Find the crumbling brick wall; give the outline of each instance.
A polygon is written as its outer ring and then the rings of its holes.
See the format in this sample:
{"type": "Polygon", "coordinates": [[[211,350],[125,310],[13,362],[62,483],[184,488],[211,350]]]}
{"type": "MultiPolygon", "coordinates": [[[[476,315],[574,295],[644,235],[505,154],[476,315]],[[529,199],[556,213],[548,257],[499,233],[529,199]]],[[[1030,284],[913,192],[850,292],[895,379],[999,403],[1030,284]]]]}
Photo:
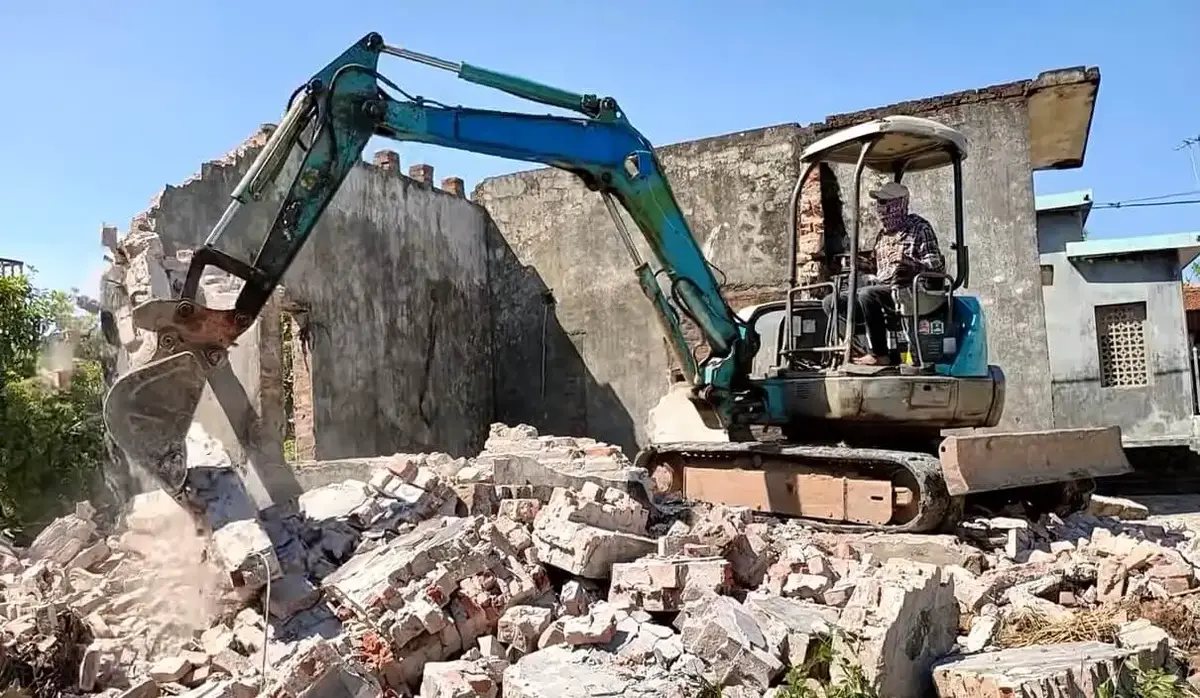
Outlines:
{"type": "MultiPolygon", "coordinates": [[[[299,370],[299,445],[303,456],[327,459],[433,449],[463,455],[479,451],[492,418],[486,239],[487,214],[456,192],[434,187],[432,166],[413,166],[423,181],[401,175],[397,154],[386,151],[351,171],[281,284],[291,312],[303,307],[305,341],[291,358],[299,370]]],[[[125,238],[154,240],[154,263],[127,263],[114,283],[144,277],[155,292],[134,298],[114,291],[104,296],[118,327],[128,325],[129,308],[150,296],[169,297],[179,292],[186,261],[175,260],[176,253],[199,247],[228,204],[230,192],[249,168],[271,129],[265,128],[222,159],[203,164],[199,173],[179,186],[168,186],[146,211],[135,217],[125,238]]],[[[227,400],[216,407],[232,424],[223,441],[259,441],[254,444],[227,443],[231,453],[263,452],[265,460],[282,460],[282,321],[277,297],[259,319],[259,333],[243,335],[240,350],[250,352],[235,368],[256,414],[230,414],[227,400]]],[[[278,209],[283,185],[290,184],[299,163],[298,156],[287,164],[274,191],[244,207],[218,246],[243,260],[253,258],[278,209]]],[[[237,289],[232,286],[215,307],[231,307],[237,289]]],[[[128,368],[128,357],[117,362],[119,372],[128,368]]]]}

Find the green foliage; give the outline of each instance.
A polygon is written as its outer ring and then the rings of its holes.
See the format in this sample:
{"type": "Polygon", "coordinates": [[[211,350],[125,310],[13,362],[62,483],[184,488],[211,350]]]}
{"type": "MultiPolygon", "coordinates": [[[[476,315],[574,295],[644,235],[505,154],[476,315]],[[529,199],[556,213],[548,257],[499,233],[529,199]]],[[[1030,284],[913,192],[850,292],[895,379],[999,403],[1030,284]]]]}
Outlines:
{"type": "Polygon", "coordinates": [[[1113,678],[1110,677],[1096,689],[1097,698],[1194,698],[1200,694],[1185,681],[1178,676],[1161,668],[1144,669],[1137,664],[1136,655],[1125,661],[1124,665],[1133,685],[1115,685],[1113,678]]]}
{"type": "Polygon", "coordinates": [[[104,386],[98,358],[99,340],[94,317],[76,313],[72,297],[64,292],[36,290],[25,276],[0,277],[0,527],[28,535],[68,509],[77,500],[89,495],[99,473],[104,453],[101,409],[104,386]],[[55,371],[61,371],[70,379],[60,384],[55,371]]]}
{"type": "Polygon", "coordinates": [[[33,289],[27,278],[23,275],[0,277],[0,381],[18,380],[34,374],[50,322],[51,304],[45,295],[33,289]]]}
{"type": "Polygon", "coordinates": [[[866,677],[860,665],[853,662],[845,656],[833,652],[833,641],[831,637],[825,637],[813,643],[810,647],[803,665],[789,669],[779,693],[779,698],[880,698],[875,688],[866,677]],[[836,682],[830,678],[830,668],[836,665],[842,674],[836,682]]]}

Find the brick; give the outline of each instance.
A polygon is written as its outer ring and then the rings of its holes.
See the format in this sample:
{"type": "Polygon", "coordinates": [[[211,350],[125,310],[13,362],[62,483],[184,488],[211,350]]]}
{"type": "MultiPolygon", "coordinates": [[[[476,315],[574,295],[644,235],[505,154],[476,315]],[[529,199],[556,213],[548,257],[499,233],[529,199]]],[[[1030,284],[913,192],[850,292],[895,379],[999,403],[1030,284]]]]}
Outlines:
{"type": "Polygon", "coordinates": [[[398,153],[391,150],[384,149],[375,152],[373,158],[373,164],[378,167],[386,171],[399,171],[400,165],[400,158],[398,153]]]}
{"type": "Polygon", "coordinates": [[[444,191],[450,194],[461,197],[465,196],[465,185],[463,180],[458,177],[449,177],[442,179],[440,188],[444,191]]]}
{"type": "Polygon", "coordinates": [[[1124,520],[1145,520],[1149,514],[1148,507],[1132,500],[1124,498],[1092,494],[1088,506],[1088,512],[1096,516],[1110,516],[1124,520]]]}
{"type": "Polygon", "coordinates": [[[409,177],[414,180],[423,184],[432,186],[434,177],[434,168],[430,165],[421,163],[412,165],[409,167],[409,177]]]}
{"type": "Polygon", "coordinates": [[[191,663],[185,658],[181,656],[174,656],[161,659],[152,665],[146,673],[159,684],[177,682],[185,676],[192,667],[191,663]]]}
{"type": "Polygon", "coordinates": [[[515,606],[506,610],[499,619],[496,634],[497,640],[515,648],[522,653],[533,652],[537,647],[538,639],[553,620],[552,610],[534,606],[515,606]]]}
{"type": "Polygon", "coordinates": [[[678,611],[687,603],[709,595],[728,593],[733,587],[732,565],[724,558],[691,559],[687,558],[669,559],[646,557],[632,562],[613,564],[609,601],[625,603],[649,611],[678,611]]]}

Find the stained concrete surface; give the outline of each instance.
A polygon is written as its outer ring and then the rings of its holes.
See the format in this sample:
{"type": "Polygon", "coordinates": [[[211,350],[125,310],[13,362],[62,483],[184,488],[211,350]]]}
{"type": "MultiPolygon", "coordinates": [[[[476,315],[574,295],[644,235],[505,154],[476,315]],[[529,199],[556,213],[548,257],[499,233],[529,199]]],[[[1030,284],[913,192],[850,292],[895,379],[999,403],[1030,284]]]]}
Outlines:
{"type": "MultiPolygon", "coordinates": [[[[284,279],[286,305],[304,307],[311,360],[316,458],[328,459],[404,451],[443,450],[457,454],[479,451],[494,413],[490,400],[491,367],[487,279],[486,214],[468,201],[414,181],[395,172],[360,163],[349,174],[284,279]]],[[[200,245],[229,202],[229,193],[252,163],[258,147],[243,147],[222,160],[205,164],[199,175],[181,186],[167,188],[147,215],[169,254],[200,245]]],[[[220,243],[221,248],[243,258],[252,256],[271,225],[281,195],[278,185],[260,201],[245,206],[220,243]]],[[[277,181],[289,184],[299,160],[294,156],[277,181]]]]}
{"type": "MultiPolygon", "coordinates": [[[[396,168],[361,164],[352,170],[256,323],[231,350],[229,366],[214,376],[197,413],[204,427],[219,438],[238,465],[252,464],[247,477],[283,464],[282,438],[284,429],[281,322],[291,320],[308,370],[305,382],[315,447],[305,456],[322,461],[435,450],[461,456],[479,453],[491,421],[530,422],[557,434],[598,436],[627,446],[633,442],[633,425],[610,388],[595,380],[563,328],[549,289],[537,271],[520,263],[482,206],[400,175],[396,168]],[[505,300],[499,326],[497,295],[505,300]],[[528,400],[530,392],[552,400],[528,400]]],[[[175,261],[175,253],[197,248],[227,206],[230,194],[265,141],[263,130],[224,157],[205,164],[197,175],[179,186],[168,186],[129,227],[159,244],[158,266],[138,273],[151,274],[157,283],[151,295],[165,298],[179,292],[186,265],[175,261]]],[[[260,201],[245,205],[218,245],[243,260],[253,257],[272,221],[281,196],[279,185],[260,201]]],[[[145,297],[131,299],[110,283],[103,291],[111,330],[120,324],[119,316],[145,297]]],[[[206,283],[201,300],[214,307],[231,307],[240,284],[206,283]]],[[[114,450],[114,477],[126,497],[143,490],[114,450]]],[[[289,498],[304,486],[287,467],[277,468],[293,482],[266,486],[289,498]]],[[[128,357],[115,350],[106,359],[110,380],[128,368],[128,357]]],[[[298,163],[293,156],[278,181],[288,183],[298,163]]]]}
{"type": "MultiPolygon", "coordinates": [[[[622,446],[629,454],[646,439],[645,416],[669,388],[667,350],[662,331],[636,281],[633,265],[600,198],[568,173],[547,168],[487,179],[480,183],[471,197],[489,210],[509,251],[492,261],[499,266],[511,254],[523,268],[534,268],[553,292],[562,335],[582,360],[579,366],[566,346],[547,359],[547,373],[556,384],[542,396],[539,382],[516,378],[540,363],[540,308],[525,295],[515,302],[509,289],[527,282],[511,273],[492,273],[495,341],[498,382],[497,403],[500,415],[547,416],[546,432],[589,435],[622,446]],[[597,390],[585,390],[579,375],[585,364],[594,376],[597,390]]],[[[788,203],[801,142],[794,127],[777,127],[664,147],[658,152],[681,208],[704,252],[729,286],[757,286],[781,283],[788,275],[786,236],[788,203]]],[[[636,231],[633,240],[644,258],[653,259],[652,252],[636,231]]],[[[631,232],[637,228],[625,217],[631,232]]]]}

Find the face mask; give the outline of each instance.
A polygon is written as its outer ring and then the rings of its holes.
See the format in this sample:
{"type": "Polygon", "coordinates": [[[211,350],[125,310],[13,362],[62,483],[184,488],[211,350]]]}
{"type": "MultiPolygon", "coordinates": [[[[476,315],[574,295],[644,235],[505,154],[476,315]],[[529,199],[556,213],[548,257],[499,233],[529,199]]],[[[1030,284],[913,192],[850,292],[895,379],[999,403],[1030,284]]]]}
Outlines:
{"type": "Polygon", "coordinates": [[[884,229],[890,232],[899,229],[907,212],[907,200],[902,198],[879,203],[877,206],[877,211],[884,229]]]}

